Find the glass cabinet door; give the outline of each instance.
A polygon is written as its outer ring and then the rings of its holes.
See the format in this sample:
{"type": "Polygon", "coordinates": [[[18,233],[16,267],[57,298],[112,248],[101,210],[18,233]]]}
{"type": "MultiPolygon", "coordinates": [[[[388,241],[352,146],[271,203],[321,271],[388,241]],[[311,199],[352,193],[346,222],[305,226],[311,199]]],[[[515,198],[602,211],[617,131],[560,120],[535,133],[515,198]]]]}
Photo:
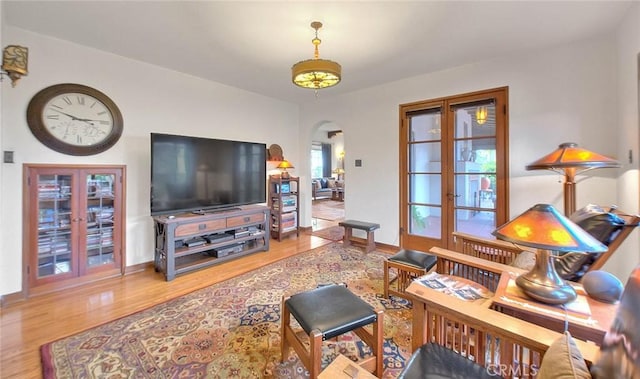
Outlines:
{"type": "Polygon", "coordinates": [[[114,174],[109,173],[101,174],[92,174],[86,174],[86,227],[86,231],[85,249],[81,249],[85,255],[85,267],[88,269],[106,265],[112,265],[116,262],[114,240],[114,231],[115,191],[114,184],[116,179],[114,174]]]}
{"type": "Polygon", "coordinates": [[[73,229],[75,225],[72,215],[72,175],[46,174],[39,174],[37,178],[37,265],[36,278],[40,279],[53,276],[72,275],[75,270],[76,263],[73,254],[74,248],[73,229]]]}

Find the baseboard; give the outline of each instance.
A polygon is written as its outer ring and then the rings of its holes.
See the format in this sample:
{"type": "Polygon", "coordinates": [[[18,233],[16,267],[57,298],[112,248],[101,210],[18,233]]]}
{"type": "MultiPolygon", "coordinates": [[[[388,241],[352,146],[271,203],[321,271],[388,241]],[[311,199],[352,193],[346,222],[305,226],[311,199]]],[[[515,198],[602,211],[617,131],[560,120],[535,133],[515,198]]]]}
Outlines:
{"type": "Polygon", "coordinates": [[[153,261],[147,261],[149,262],[145,262],[138,264],[125,267],[125,270],[124,275],[128,275],[149,270],[155,270],[155,265],[153,261]]]}
{"type": "Polygon", "coordinates": [[[299,231],[306,234],[310,234],[313,231],[311,226],[304,227],[300,226],[299,227],[299,231]]]}
{"type": "Polygon", "coordinates": [[[27,300],[27,298],[25,297],[23,292],[15,292],[17,293],[13,293],[0,296],[0,308],[3,308],[10,305],[23,301],[27,300]]]}
{"type": "Polygon", "coordinates": [[[379,250],[383,252],[394,254],[400,250],[399,246],[392,245],[376,242],[376,250],[379,250]]]}
{"type": "MultiPolygon", "coordinates": [[[[79,283],[40,293],[37,291],[32,292],[28,297],[23,291],[7,294],[0,296],[0,309],[13,304],[27,300],[31,298],[56,292],[79,286],[90,284],[99,281],[113,278],[115,276],[108,276],[106,277],[79,283]]],[[[155,270],[155,266],[153,261],[149,261],[138,264],[125,267],[124,273],[122,275],[124,276],[149,270],[155,270]]]]}

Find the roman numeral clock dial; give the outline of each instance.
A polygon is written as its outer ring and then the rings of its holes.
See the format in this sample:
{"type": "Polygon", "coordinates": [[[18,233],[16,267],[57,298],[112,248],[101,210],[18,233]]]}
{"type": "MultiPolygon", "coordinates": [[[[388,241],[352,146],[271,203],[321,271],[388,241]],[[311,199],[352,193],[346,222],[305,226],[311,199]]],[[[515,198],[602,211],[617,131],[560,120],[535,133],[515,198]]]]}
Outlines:
{"type": "Polygon", "coordinates": [[[56,151],[71,155],[92,155],[105,151],[114,145],[122,135],[123,123],[122,116],[118,108],[112,100],[101,92],[93,88],[77,84],[58,84],[44,89],[37,93],[30,102],[27,111],[27,122],[34,136],[45,145],[56,151]]]}

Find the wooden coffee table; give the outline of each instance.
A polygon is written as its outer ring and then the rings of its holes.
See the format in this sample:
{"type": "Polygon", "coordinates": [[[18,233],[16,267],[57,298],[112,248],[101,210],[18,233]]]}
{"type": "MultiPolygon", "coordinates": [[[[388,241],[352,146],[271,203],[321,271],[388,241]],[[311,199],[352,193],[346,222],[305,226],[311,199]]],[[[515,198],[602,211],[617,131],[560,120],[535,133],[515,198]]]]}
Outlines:
{"type": "Polygon", "coordinates": [[[318,376],[318,379],[351,379],[355,378],[362,379],[375,379],[376,377],[360,366],[352,361],[340,353],[333,362],[328,365],[318,376]]]}
{"type": "MultiPolygon", "coordinates": [[[[419,283],[421,277],[412,282],[406,289],[406,293],[410,295],[413,305],[412,330],[412,351],[416,351],[421,346],[430,340],[428,323],[433,322],[429,317],[428,310],[425,303],[420,300],[423,298],[430,298],[434,292],[444,293],[448,295],[447,299],[459,301],[460,297],[454,295],[448,289],[440,290],[434,289],[419,283]]],[[[494,294],[484,287],[470,280],[460,277],[437,274],[450,280],[456,280],[460,286],[466,287],[467,286],[472,287],[479,293],[483,294],[483,297],[474,299],[465,300],[470,304],[470,308],[479,307],[486,309],[490,307],[494,294]]]]}

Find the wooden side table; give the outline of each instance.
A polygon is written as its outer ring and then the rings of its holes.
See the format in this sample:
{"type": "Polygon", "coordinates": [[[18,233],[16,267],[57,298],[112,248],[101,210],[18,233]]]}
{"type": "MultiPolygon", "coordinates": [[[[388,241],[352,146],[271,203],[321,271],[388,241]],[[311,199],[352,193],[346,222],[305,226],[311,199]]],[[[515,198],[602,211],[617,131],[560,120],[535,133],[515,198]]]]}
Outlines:
{"type": "Polygon", "coordinates": [[[332,362],[318,375],[318,379],[351,379],[355,378],[362,379],[375,379],[376,377],[356,363],[341,354],[336,357],[336,359],[332,362]]]}
{"type": "Polygon", "coordinates": [[[344,201],[344,189],[342,188],[334,188],[332,191],[332,200],[340,201],[344,201]]]}
{"type": "MultiPolygon", "coordinates": [[[[459,301],[461,297],[453,294],[450,288],[439,290],[420,284],[421,277],[414,281],[407,287],[406,291],[413,303],[412,313],[412,351],[416,351],[422,345],[431,340],[429,324],[434,321],[430,317],[426,305],[422,300],[430,298],[434,292],[446,294],[453,301],[459,301]]],[[[460,287],[464,287],[469,286],[475,289],[477,293],[481,293],[484,297],[466,300],[470,305],[470,310],[475,307],[479,307],[483,309],[488,309],[492,303],[493,293],[484,287],[468,279],[446,275],[436,274],[457,281],[460,287]]]]}
{"type": "Polygon", "coordinates": [[[600,346],[602,341],[616,314],[617,305],[600,302],[590,298],[579,284],[574,285],[579,297],[573,302],[565,305],[566,311],[562,307],[541,303],[526,296],[515,284],[515,276],[508,273],[502,273],[491,307],[501,312],[529,322],[537,324],[558,332],[563,332],[565,328],[565,319],[568,324],[568,329],[572,336],[587,341],[591,341],[600,346]]]}

